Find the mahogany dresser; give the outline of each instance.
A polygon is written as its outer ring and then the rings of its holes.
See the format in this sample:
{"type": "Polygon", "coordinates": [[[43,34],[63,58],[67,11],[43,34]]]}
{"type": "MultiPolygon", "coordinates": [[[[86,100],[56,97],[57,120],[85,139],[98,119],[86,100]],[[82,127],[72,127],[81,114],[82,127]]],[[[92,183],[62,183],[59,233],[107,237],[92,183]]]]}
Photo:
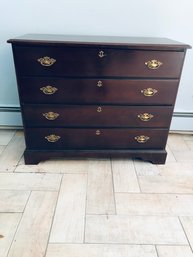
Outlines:
{"type": "Polygon", "coordinates": [[[165,148],[182,69],[186,51],[191,46],[171,40],[162,38],[142,38],[120,37],[85,36],[45,35],[29,34],[20,37],[8,40],[12,45],[22,114],[26,145],[24,155],[26,164],[35,164],[42,160],[60,157],[90,158],[101,157],[128,157],[139,158],[159,164],[164,164],[167,156],[165,148]]]}

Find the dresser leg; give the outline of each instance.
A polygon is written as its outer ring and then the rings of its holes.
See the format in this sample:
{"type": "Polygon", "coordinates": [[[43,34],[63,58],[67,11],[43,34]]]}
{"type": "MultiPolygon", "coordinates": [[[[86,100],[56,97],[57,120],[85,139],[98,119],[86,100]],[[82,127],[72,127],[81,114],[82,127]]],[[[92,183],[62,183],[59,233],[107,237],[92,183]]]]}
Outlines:
{"type": "Polygon", "coordinates": [[[42,157],[37,151],[33,151],[25,150],[24,153],[24,160],[26,165],[35,165],[39,163],[41,161],[43,161],[47,159],[42,157]]]}
{"type": "Polygon", "coordinates": [[[154,164],[165,164],[167,155],[167,152],[165,151],[162,152],[164,153],[155,153],[149,156],[146,156],[146,153],[144,156],[142,155],[141,159],[145,161],[148,161],[154,164]]]}
{"type": "Polygon", "coordinates": [[[37,164],[41,161],[45,161],[49,159],[60,158],[73,158],[75,159],[80,158],[135,158],[140,159],[144,161],[148,161],[154,164],[165,164],[167,153],[165,150],[111,150],[71,150],[59,151],[39,150],[25,150],[24,155],[25,164],[37,164]]]}

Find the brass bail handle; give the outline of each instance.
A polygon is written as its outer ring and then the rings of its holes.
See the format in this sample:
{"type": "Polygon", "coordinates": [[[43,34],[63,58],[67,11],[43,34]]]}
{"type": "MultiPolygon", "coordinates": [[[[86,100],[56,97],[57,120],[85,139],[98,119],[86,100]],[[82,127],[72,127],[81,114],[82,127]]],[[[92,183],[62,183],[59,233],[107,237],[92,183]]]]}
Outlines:
{"type": "Polygon", "coordinates": [[[135,139],[138,143],[146,143],[150,138],[150,137],[143,135],[139,135],[141,136],[136,136],[135,139]]]}
{"type": "Polygon", "coordinates": [[[53,143],[57,142],[61,137],[57,135],[53,134],[46,136],[45,138],[48,142],[53,143]]]}
{"type": "Polygon", "coordinates": [[[157,60],[153,60],[155,59],[145,62],[145,65],[150,69],[158,69],[163,63],[157,60]]]}
{"type": "Polygon", "coordinates": [[[139,114],[138,117],[140,120],[145,121],[149,121],[155,116],[149,113],[142,113],[144,114],[139,114]]]}
{"type": "Polygon", "coordinates": [[[55,59],[47,56],[40,58],[36,61],[41,62],[39,63],[43,66],[51,66],[57,61],[55,59]]]}
{"type": "Polygon", "coordinates": [[[141,93],[145,96],[149,97],[153,96],[157,93],[159,92],[155,89],[151,88],[147,88],[142,90],[141,89],[141,93]]]}
{"type": "Polygon", "coordinates": [[[54,120],[58,118],[59,116],[59,114],[57,113],[51,112],[47,112],[49,113],[43,113],[42,115],[48,120],[54,120]]]}
{"type": "Polygon", "coordinates": [[[58,89],[58,88],[48,85],[49,86],[41,87],[40,89],[43,93],[47,95],[51,95],[55,93],[58,89]]]}

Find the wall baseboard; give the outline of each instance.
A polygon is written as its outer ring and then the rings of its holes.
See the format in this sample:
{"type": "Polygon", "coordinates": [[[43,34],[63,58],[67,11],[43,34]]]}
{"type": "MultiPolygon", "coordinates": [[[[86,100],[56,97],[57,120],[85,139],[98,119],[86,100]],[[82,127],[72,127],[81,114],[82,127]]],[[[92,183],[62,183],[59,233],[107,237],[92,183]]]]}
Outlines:
{"type": "Polygon", "coordinates": [[[20,107],[0,107],[0,127],[3,128],[19,128],[23,127],[21,115],[20,107]]]}
{"type": "MultiPolygon", "coordinates": [[[[11,128],[16,129],[14,128],[20,129],[23,127],[22,122],[20,107],[0,107],[0,128],[11,128]]],[[[170,130],[173,131],[182,131],[193,132],[193,112],[174,112],[172,119],[170,130]]]]}
{"type": "Polygon", "coordinates": [[[173,115],[171,124],[170,129],[172,131],[186,131],[193,132],[193,112],[174,112],[173,115]]]}

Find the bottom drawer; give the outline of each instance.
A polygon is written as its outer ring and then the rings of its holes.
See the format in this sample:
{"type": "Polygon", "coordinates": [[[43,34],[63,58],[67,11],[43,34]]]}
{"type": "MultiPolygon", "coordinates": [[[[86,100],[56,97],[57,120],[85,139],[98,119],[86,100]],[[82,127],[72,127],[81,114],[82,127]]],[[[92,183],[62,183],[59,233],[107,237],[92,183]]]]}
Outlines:
{"type": "Polygon", "coordinates": [[[26,143],[27,149],[50,149],[54,150],[77,149],[164,149],[165,147],[168,134],[168,129],[114,129],[116,128],[107,129],[101,128],[93,129],[62,128],[27,128],[25,132],[26,132],[26,143]]]}

